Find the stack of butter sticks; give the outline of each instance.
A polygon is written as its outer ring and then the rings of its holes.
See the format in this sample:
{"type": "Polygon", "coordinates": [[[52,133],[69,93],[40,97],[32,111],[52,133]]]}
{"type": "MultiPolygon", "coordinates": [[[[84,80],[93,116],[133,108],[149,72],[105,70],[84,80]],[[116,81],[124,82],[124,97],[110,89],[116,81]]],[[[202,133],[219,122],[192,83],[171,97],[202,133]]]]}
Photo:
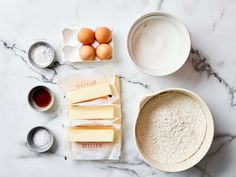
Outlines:
{"type": "MultiPolygon", "coordinates": [[[[77,79],[76,83],[72,84],[71,89],[66,88],[65,97],[67,101],[67,111],[66,142],[66,153],[65,155],[67,159],[94,160],[107,159],[115,160],[120,158],[120,153],[122,144],[121,109],[121,103],[120,96],[121,92],[120,87],[120,78],[112,74],[102,73],[101,77],[97,77],[84,80],[77,79]]],[[[59,84],[66,84],[66,82],[62,83],[59,84]]],[[[75,75],[70,77],[76,77],[75,75]]],[[[68,76],[67,79],[71,79],[68,76]]]]}

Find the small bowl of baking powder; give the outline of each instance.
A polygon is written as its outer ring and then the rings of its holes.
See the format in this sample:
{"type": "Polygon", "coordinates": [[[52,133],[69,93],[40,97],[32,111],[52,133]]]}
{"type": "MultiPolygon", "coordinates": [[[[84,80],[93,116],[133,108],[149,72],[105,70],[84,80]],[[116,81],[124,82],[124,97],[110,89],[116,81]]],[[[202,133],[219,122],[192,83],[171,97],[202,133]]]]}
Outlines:
{"type": "Polygon", "coordinates": [[[33,66],[37,67],[38,68],[44,68],[48,67],[53,63],[55,56],[55,52],[52,46],[46,42],[42,41],[39,41],[31,45],[30,49],[29,47],[28,56],[29,60],[33,66]]]}

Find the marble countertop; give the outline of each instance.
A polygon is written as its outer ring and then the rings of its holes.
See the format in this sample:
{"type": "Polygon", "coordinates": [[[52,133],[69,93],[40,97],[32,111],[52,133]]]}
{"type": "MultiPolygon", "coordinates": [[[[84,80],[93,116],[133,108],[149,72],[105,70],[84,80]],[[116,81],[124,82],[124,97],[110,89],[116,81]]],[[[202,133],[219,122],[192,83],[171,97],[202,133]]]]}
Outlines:
{"type": "Polygon", "coordinates": [[[236,177],[236,171],[236,73],[236,39],[235,41],[236,22],[234,18],[236,14],[236,1],[230,0],[175,0],[155,0],[151,1],[145,0],[119,0],[115,1],[101,0],[95,1],[89,0],[66,0],[60,1],[34,0],[0,1],[0,79],[1,83],[0,104],[0,137],[1,141],[0,156],[0,177],[7,177],[14,176],[21,177],[32,176],[47,177],[54,176],[61,177],[68,176],[72,177],[79,176],[113,177],[120,176],[146,177],[150,176],[167,177],[177,176],[196,177],[236,177]],[[198,94],[207,102],[214,116],[215,128],[215,136],[213,144],[209,152],[201,162],[192,168],[183,172],[175,173],[167,173],[156,170],[145,164],[138,154],[134,144],[132,128],[134,124],[136,106],[142,97],[167,87],[180,87],[192,90],[198,94]],[[64,75],[76,72],[82,68],[103,66],[112,68],[121,78],[122,83],[124,144],[121,161],[64,161],[62,124],[66,117],[65,106],[63,102],[63,97],[56,84],[59,78],[64,75]],[[192,42],[192,49],[189,59],[181,69],[172,75],[163,77],[152,77],[139,72],[129,58],[126,46],[127,33],[134,20],[146,13],[161,10],[178,16],[184,21],[190,31],[192,42]],[[61,54],[61,30],[65,27],[78,25],[87,26],[109,25],[113,26],[115,37],[114,41],[116,58],[114,62],[103,64],[99,63],[90,65],[84,64],[69,65],[56,63],[54,67],[44,70],[39,70],[29,64],[27,54],[30,44],[38,40],[46,40],[54,46],[60,60],[61,54]],[[42,124],[52,130],[55,135],[56,141],[52,150],[48,153],[38,154],[29,151],[26,145],[26,135],[31,128],[42,124]],[[56,96],[56,103],[53,109],[47,113],[38,113],[31,109],[27,102],[27,95],[29,90],[36,85],[45,85],[51,88],[56,96]]]}

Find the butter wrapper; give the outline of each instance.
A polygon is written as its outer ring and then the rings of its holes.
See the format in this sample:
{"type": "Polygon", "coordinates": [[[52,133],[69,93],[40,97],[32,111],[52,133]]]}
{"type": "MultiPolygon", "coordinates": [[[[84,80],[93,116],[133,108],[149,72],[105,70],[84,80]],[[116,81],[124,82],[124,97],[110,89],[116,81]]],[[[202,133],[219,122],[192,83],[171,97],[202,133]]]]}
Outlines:
{"type": "Polygon", "coordinates": [[[98,98],[81,102],[76,103],[72,103],[67,100],[68,106],[68,111],[70,107],[73,107],[100,106],[114,106],[115,110],[114,117],[111,119],[95,119],[83,119],[69,118],[69,113],[65,123],[65,153],[66,159],[83,160],[102,160],[106,159],[113,160],[118,160],[120,159],[122,144],[122,120],[120,94],[120,81],[118,77],[114,74],[104,69],[87,69],[79,71],[77,74],[70,75],[60,79],[58,84],[59,88],[65,96],[69,92],[96,85],[105,83],[109,83],[111,87],[112,92],[112,96],[105,99],[103,98],[98,98]],[[91,127],[105,127],[108,126],[113,126],[115,134],[114,137],[114,142],[70,142],[69,137],[69,129],[72,127],[84,127],[82,128],[91,127]]]}

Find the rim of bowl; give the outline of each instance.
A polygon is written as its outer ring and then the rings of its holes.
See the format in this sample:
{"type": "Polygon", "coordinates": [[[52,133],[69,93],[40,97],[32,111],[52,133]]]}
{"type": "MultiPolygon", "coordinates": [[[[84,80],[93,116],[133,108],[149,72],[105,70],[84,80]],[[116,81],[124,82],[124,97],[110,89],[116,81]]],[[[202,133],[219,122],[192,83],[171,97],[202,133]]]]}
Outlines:
{"type": "Polygon", "coordinates": [[[160,11],[156,12],[154,12],[148,13],[138,18],[132,25],[129,30],[127,40],[127,46],[129,55],[132,61],[139,70],[144,73],[147,74],[154,76],[164,76],[169,75],[179,70],[184,64],[187,60],[189,56],[191,49],[191,40],[189,32],[186,25],[184,23],[180,18],[172,14],[160,11]],[[176,21],[182,28],[187,37],[185,40],[186,40],[188,44],[188,48],[185,50],[187,51],[184,58],[179,64],[174,67],[165,71],[159,72],[162,70],[153,70],[147,69],[141,66],[140,65],[136,60],[133,54],[132,49],[132,42],[131,42],[133,38],[132,39],[134,32],[135,34],[134,28],[135,30],[136,25],[140,25],[139,23],[144,20],[153,16],[164,16],[167,18],[169,18],[176,21]]]}
{"type": "Polygon", "coordinates": [[[155,168],[162,171],[169,172],[177,172],[186,170],[192,167],[202,160],[205,156],[209,150],[213,141],[214,135],[214,123],[212,115],[209,108],[203,99],[195,93],[189,90],[181,88],[168,88],[159,91],[154,94],[145,97],[140,101],[138,113],[136,117],[134,128],[133,130],[134,134],[136,149],[137,149],[139,154],[146,163],[155,168]],[[143,153],[142,148],[141,148],[137,139],[136,133],[137,121],[139,117],[141,111],[144,105],[152,98],[156,96],[167,92],[179,92],[187,95],[194,99],[201,107],[205,115],[207,126],[207,128],[205,136],[203,141],[197,152],[196,152],[189,158],[182,162],[175,164],[162,164],[152,159],[143,153]]]}

